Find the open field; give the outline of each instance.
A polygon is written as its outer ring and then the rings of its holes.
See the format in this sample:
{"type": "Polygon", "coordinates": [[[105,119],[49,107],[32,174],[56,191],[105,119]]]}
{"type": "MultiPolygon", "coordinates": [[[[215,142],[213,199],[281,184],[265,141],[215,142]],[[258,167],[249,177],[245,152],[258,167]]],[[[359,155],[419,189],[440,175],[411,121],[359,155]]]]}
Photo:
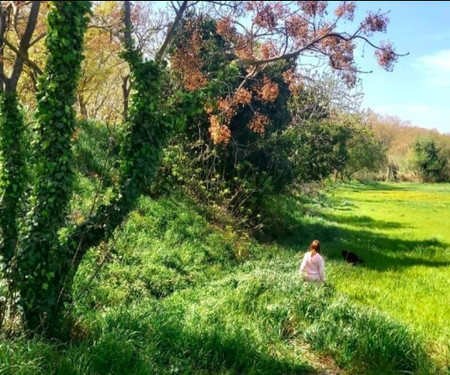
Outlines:
{"type": "Polygon", "coordinates": [[[449,355],[450,331],[449,319],[450,315],[450,185],[424,185],[396,184],[394,185],[380,185],[375,188],[367,187],[360,187],[338,190],[334,196],[345,201],[350,210],[336,210],[333,219],[347,235],[340,243],[333,244],[334,250],[346,248],[353,249],[362,255],[367,262],[361,270],[349,266],[334,272],[331,279],[339,290],[351,296],[353,300],[373,306],[420,331],[428,340],[436,355],[443,354],[449,355]]]}
{"type": "Polygon", "coordinates": [[[306,245],[306,241],[302,241],[302,230],[323,239],[326,254],[331,261],[329,269],[329,280],[341,293],[350,296],[351,300],[361,305],[369,305],[408,325],[425,337],[430,352],[440,360],[448,364],[449,359],[450,327],[448,323],[450,314],[450,185],[400,184],[348,184],[330,189],[325,207],[303,205],[301,210],[307,213],[306,217],[298,218],[298,222],[310,222],[300,230],[291,234],[285,243],[295,247],[295,241],[299,240],[298,250],[306,245]],[[338,261],[342,250],[353,250],[366,261],[363,267],[353,267],[338,261]]]}

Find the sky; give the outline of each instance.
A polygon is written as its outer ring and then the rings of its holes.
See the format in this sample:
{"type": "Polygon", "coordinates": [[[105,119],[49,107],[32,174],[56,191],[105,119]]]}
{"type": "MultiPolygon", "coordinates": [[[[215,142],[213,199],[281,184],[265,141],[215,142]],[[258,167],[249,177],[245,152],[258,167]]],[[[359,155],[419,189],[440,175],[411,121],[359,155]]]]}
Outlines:
{"type": "Polygon", "coordinates": [[[364,2],[358,1],[357,16],[361,17],[369,10],[390,10],[390,23],[386,34],[382,35],[380,39],[387,39],[392,41],[398,53],[410,53],[405,57],[401,57],[395,67],[393,72],[387,72],[377,66],[372,51],[366,48],[364,57],[360,53],[356,56],[359,67],[374,71],[370,74],[365,74],[361,76],[364,95],[363,107],[368,107],[378,113],[397,116],[403,120],[408,121],[412,124],[450,134],[450,2],[424,1],[415,2],[411,1],[372,1],[364,2]]]}

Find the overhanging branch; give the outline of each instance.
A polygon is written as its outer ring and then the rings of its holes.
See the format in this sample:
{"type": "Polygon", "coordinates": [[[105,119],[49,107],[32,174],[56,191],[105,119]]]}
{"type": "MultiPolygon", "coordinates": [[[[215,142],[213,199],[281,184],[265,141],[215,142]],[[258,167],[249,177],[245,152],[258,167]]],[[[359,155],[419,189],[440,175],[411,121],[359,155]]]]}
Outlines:
{"type": "Polygon", "coordinates": [[[165,39],[162,45],[156,54],[155,59],[156,60],[161,60],[163,56],[165,51],[169,45],[172,40],[186,10],[188,6],[188,1],[183,1],[179,9],[177,10],[175,19],[167,34],[165,39]]]}

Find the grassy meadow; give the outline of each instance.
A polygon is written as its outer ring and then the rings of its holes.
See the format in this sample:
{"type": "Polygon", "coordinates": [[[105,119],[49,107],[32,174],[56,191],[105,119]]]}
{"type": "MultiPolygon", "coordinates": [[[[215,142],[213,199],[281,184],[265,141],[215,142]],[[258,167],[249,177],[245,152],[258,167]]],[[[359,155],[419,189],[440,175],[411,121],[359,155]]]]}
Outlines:
{"type": "MultiPolygon", "coordinates": [[[[84,261],[75,284],[74,326],[70,343],[57,343],[38,339],[6,338],[0,341],[0,374],[231,374],[304,374],[315,373],[338,374],[444,374],[448,369],[448,332],[450,257],[450,185],[352,184],[333,186],[313,197],[304,195],[276,197],[266,202],[264,234],[254,238],[233,229],[232,220],[219,224],[211,219],[210,211],[177,194],[156,199],[142,198],[114,240],[95,249],[84,261]],[[328,281],[322,286],[301,282],[298,273],[299,262],[308,244],[314,237],[322,240],[328,281]],[[340,260],[340,250],[353,250],[365,260],[364,266],[351,267],[340,260]]],[[[81,211],[88,210],[87,197],[73,201],[81,211]]],[[[79,190],[88,195],[87,182],[81,178],[79,190]]]]}
{"type": "Polygon", "coordinates": [[[360,269],[344,267],[333,273],[331,281],[335,283],[337,289],[362,304],[367,304],[387,313],[397,320],[405,323],[417,330],[426,338],[432,352],[443,360],[450,358],[450,327],[449,323],[450,311],[450,185],[395,184],[376,187],[363,187],[359,186],[339,190],[332,196],[354,206],[349,210],[333,210],[334,216],[330,219],[349,235],[343,241],[333,241],[332,246],[333,251],[347,248],[356,250],[367,261],[366,266],[360,269]]]}
{"type": "Polygon", "coordinates": [[[306,245],[300,232],[305,231],[323,239],[324,251],[329,259],[329,281],[343,294],[359,305],[372,307],[407,325],[425,339],[429,353],[440,362],[450,365],[450,327],[448,323],[450,314],[450,185],[415,184],[407,183],[373,183],[336,186],[330,188],[324,205],[318,208],[317,204],[302,204],[294,211],[292,219],[302,223],[302,229],[291,228],[291,233],[282,243],[300,249],[306,245]],[[353,267],[340,261],[341,250],[352,250],[365,260],[364,266],[353,267]]]}

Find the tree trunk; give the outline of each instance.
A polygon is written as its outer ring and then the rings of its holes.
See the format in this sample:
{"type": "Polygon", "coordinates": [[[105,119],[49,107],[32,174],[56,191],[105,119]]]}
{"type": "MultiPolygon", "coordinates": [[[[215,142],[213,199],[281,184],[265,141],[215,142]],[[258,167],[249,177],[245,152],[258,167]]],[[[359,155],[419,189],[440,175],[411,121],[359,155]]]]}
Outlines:
{"type": "Polygon", "coordinates": [[[60,243],[60,231],[67,221],[67,210],[73,187],[72,156],[71,141],[75,127],[75,113],[73,106],[81,65],[84,34],[88,20],[87,15],[91,7],[91,2],[67,1],[63,2],[53,1],[48,17],[48,27],[47,38],[48,58],[38,94],[38,98],[33,155],[35,176],[30,198],[31,206],[25,220],[23,237],[17,255],[19,303],[24,312],[26,327],[34,332],[45,332],[53,336],[61,330],[61,305],[57,304],[62,284],[65,279],[66,264],[70,261],[66,243],[60,243]]]}
{"type": "Polygon", "coordinates": [[[128,121],[128,117],[129,97],[130,91],[131,89],[129,80],[130,76],[126,74],[126,76],[122,78],[122,83],[123,103],[123,121],[126,122],[128,121]]]}
{"type": "Polygon", "coordinates": [[[82,94],[80,92],[78,95],[78,101],[80,112],[82,119],[87,119],[88,117],[88,113],[86,103],[82,94]]]}
{"type": "Polygon", "coordinates": [[[17,221],[19,213],[22,196],[25,189],[25,179],[26,173],[25,160],[24,137],[25,125],[19,107],[17,96],[15,93],[10,94],[0,93],[0,164],[2,167],[0,171],[0,229],[2,233],[2,240],[0,243],[0,254],[2,257],[2,266],[4,275],[9,275],[7,278],[8,285],[12,286],[12,260],[15,254],[18,235],[18,225],[17,221]]]}

